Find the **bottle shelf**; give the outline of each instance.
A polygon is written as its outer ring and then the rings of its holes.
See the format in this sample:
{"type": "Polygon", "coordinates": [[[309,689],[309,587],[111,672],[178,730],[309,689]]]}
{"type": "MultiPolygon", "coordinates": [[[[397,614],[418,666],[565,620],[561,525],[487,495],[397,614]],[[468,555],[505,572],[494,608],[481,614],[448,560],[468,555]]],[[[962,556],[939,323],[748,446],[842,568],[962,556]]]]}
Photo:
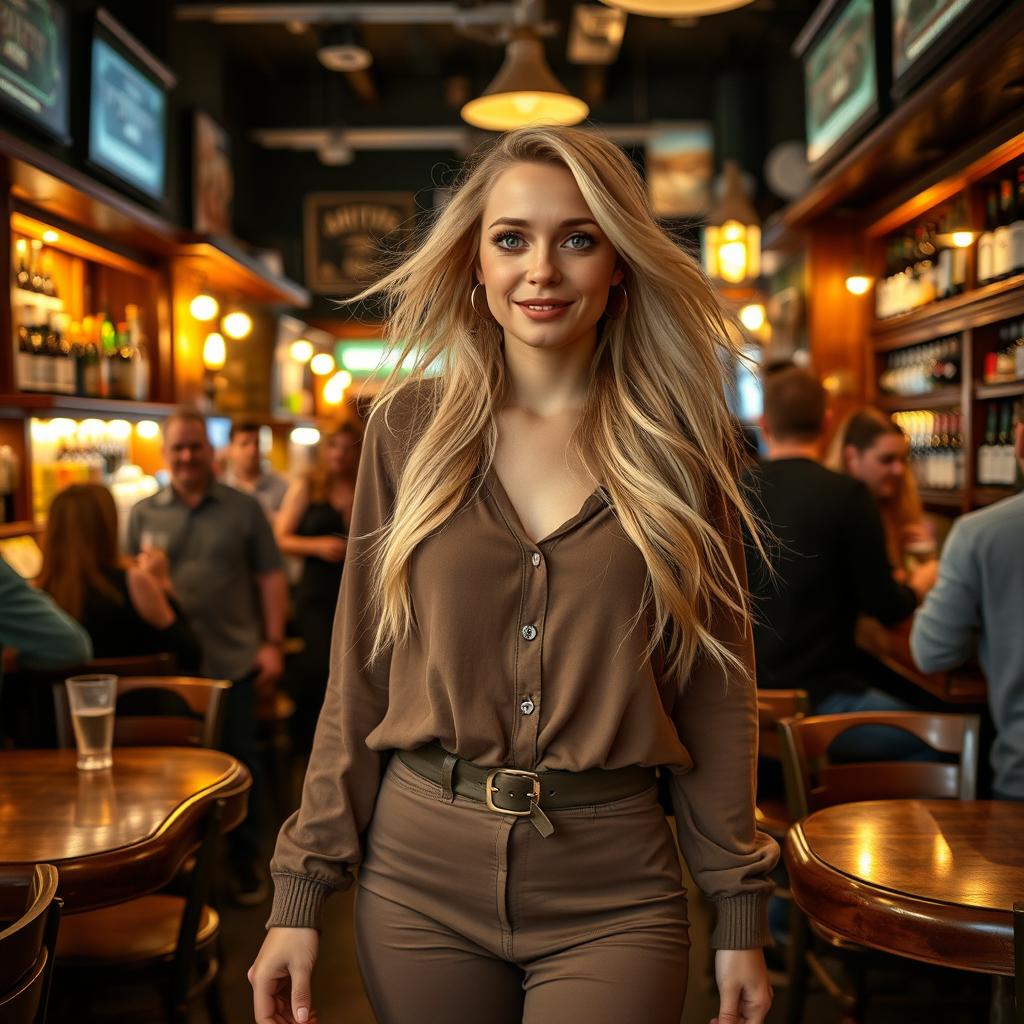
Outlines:
{"type": "Polygon", "coordinates": [[[83,413],[101,417],[105,415],[116,418],[138,418],[161,417],[169,415],[178,407],[173,404],[154,402],[30,392],[19,392],[12,394],[0,394],[0,412],[6,407],[25,411],[29,413],[83,413]]]}
{"type": "Polygon", "coordinates": [[[989,384],[979,383],[975,385],[975,398],[979,400],[1002,399],[1024,396],[1024,379],[989,384]]]}
{"type": "Polygon", "coordinates": [[[977,507],[981,507],[989,505],[1019,493],[1021,492],[1012,487],[979,486],[975,488],[973,495],[973,504],[977,507]]]}
{"type": "Polygon", "coordinates": [[[1017,275],[985,285],[884,321],[876,321],[872,331],[875,351],[889,351],[932,340],[939,335],[950,334],[1024,314],[1024,274],[1017,275]]]}
{"type": "Polygon", "coordinates": [[[15,286],[11,290],[12,306],[16,308],[23,305],[33,305],[51,312],[63,312],[65,308],[64,301],[58,296],[50,296],[29,290],[19,288],[15,286]]]}
{"type": "Polygon", "coordinates": [[[879,407],[887,411],[909,411],[953,408],[963,402],[963,393],[960,385],[950,385],[922,394],[904,396],[884,394],[878,396],[876,403],[879,407]]]}
{"type": "Polygon", "coordinates": [[[920,488],[919,495],[922,502],[926,507],[947,508],[961,509],[964,504],[965,496],[963,490],[951,490],[920,488]]]}

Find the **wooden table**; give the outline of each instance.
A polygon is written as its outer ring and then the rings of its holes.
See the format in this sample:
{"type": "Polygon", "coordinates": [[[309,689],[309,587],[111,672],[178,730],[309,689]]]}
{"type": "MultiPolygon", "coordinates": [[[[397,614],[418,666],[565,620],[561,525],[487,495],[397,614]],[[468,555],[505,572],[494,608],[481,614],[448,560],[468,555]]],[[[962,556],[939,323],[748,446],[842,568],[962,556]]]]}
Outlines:
{"type": "MultiPolygon", "coordinates": [[[[791,887],[796,902],[807,915],[846,938],[875,949],[939,965],[1002,976],[1014,976],[1014,903],[1024,903],[1024,802],[933,800],[885,800],[842,804],[812,813],[789,832],[785,852],[791,887]]],[[[1002,998],[1012,998],[1012,985],[1001,985],[1002,998]]]]}
{"type": "Polygon", "coordinates": [[[114,767],[108,771],[78,772],[75,751],[57,750],[0,751],[0,865],[22,865],[45,861],[57,866],[65,913],[94,909],[153,892],[169,882],[199,840],[205,813],[213,800],[224,799],[223,831],[236,827],[245,817],[250,780],[248,770],[231,756],[214,750],[182,748],[114,748],[114,767]]]}

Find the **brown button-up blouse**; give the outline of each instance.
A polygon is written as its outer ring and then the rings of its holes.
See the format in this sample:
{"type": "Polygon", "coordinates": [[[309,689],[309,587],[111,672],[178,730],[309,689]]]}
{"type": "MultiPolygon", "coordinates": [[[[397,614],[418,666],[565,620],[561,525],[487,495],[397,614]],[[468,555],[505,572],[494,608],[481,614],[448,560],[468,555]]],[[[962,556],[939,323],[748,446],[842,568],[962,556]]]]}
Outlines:
{"type": "MultiPolygon", "coordinates": [[[[537,543],[530,540],[493,469],[475,478],[459,511],[418,546],[409,571],[416,625],[409,640],[366,667],[374,625],[368,618],[371,565],[367,535],[388,521],[404,459],[416,439],[415,423],[436,382],[408,385],[383,416],[373,416],[365,436],[333,639],[329,682],[299,808],[282,826],[271,866],[276,892],[269,925],[317,927],[321,905],[330,892],[347,888],[361,856],[360,835],[371,819],[381,775],[381,752],[413,748],[435,740],[456,754],[484,766],[578,770],[639,764],[667,766],[680,845],[697,885],[718,905],[714,948],[747,948],[767,944],[766,903],[773,884],[766,878],[779,856],[777,843],[754,827],[757,714],[753,680],[727,676],[707,661],[680,688],[643,655],[653,618],[638,616],[647,570],[641,555],[619,526],[605,490],[597,488],[578,513],[537,543]]],[[[751,664],[750,632],[734,627],[715,631],[751,664]]],[[[734,556],[743,567],[741,546],[734,556]]]]}

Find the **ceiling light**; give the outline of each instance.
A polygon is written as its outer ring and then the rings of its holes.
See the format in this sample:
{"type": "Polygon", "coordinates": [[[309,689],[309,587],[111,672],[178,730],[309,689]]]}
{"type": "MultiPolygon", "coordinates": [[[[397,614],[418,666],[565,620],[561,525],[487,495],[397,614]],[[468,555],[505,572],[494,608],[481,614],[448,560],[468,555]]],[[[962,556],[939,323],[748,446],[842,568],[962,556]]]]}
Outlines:
{"type": "Polygon", "coordinates": [[[752,0],[602,0],[609,6],[621,9],[629,13],[665,18],[684,17],[696,17],[720,13],[742,7],[752,2],[752,0]]]}
{"type": "Polygon", "coordinates": [[[158,422],[151,420],[142,420],[135,424],[138,436],[146,440],[151,440],[157,438],[160,433],[160,428],[158,422]]]}
{"type": "Polygon", "coordinates": [[[290,439],[292,443],[304,446],[312,446],[317,444],[320,439],[320,431],[314,427],[299,426],[294,428],[290,433],[290,439]]]}
{"type": "Polygon", "coordinates": [[[48,229],[43,232],[42,239],[44,243],[52,245],[59,241],[59,234],[54,230],[48,229]]]}
{"type": "Polygon", "coordinates": [[[206,293],[202,293],[195,296],[191,301],[190,306],[190,310],[192,317],[198,321],[209,321],[214,319],[217,315],[219,311],[219,304],[214,297],[206,293]]]}
{"type": "Polygon", "coordinates": [[[507,45],[505,60],[494,79],[482,95],[466,104],[460,112],[464,121],[478,128],[494,131],[506,131],[528,125],[574,125],[586,118],[590,110],[584,101],[571,95],[552,73],[546,62],[542,46],[535,33],[527,28],[518,28],[507,45]]]}
{"type": "Polygon", "coordinates": [[[331,72],[352,72],[361,71],[371,66],[373,60],[372,55],[363,45],[355,27],[349,23],[327,27],[322,31],[317,55],[320,63],[331,72]]]}
{"type": "Polygon", "coordinates": [[[222,323],[223,332],[231,338],[238,340],[245,338],[251,333],[253,326],[252,318],[244,311],[236,310],[224,317],[222,323]]]}
{"type": "Polygon", "coordinates": [[[756,333],[762,329],[766,321],[766,311],[764,305],[759,302],[748,304],[742,307],[739,312],[739,318],[743,325],[748,331],[756,333]]]}
{"type": "Polygon", "coordinates": [[[746,194],[739,165],[734,160],[726,160],[723,169],[724,189],[703,233],[703,250],[705,270],[709,277],[730,284],[738,284],[760,275],[760,223],[756,213],[746,194]]]}
{"type": "Polygon", "coordinates": [[[344,397],[345,390],[352,378],[343,371],[340,371],[329,378],[324,387],[323,392],[323,398],[326,403],[332,405],[340,405],[344,397]],[[345,380],[348,375],[348,381],[345,380]]]}
{"type": "Polygon", "coordinates": [[[309,362],[314,353],[314,347],[310,341],[301,338],[292,342],[289,350],[291,358],[296,362],[302,364],[309,362]]]}
{"type": "Polygon", "coordinates": [[[346,143],[344,131],[333,130],[328,133],[326,141],[319,146],[318,153],[319,159],[325,166],[343,166],[351,163],[354,158],[353,149],[346,143]]]}
{"type": "Polygon", "coordinates": [[[872,277],[862,274],[852,274],[845,279],[845,288],[852,294],[858,296],[864,295],[870,290],[872,283],[872,277]]]}
{"type": "Polygon", "coordinates": [[[224,367],[226,360],[226,345],[223,336],[217,332],[210,332],[205,339],[203,349],[203,362],[205,367],[210,370],[218,370],[224,367]]]}
{"type": "Polygon", "coordinates": [[[313,373],[318,376],[325,376],[333,371],[335,367],[335,362],[332,355],[324,351],[313,356],[310,362],[310,367],[313,373]]]}

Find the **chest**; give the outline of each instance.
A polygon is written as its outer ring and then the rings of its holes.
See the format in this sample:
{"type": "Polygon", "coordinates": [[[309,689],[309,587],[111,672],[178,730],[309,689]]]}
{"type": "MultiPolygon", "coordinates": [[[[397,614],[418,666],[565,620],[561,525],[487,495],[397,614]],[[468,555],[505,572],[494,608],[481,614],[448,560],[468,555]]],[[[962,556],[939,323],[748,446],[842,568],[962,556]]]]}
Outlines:
{"type": "Polygon", "coordinates": [[[518,516],[520,523],[528,538],[536,543],[575,516],[597,487],[597,481],[585,463],[571,451],[570,441],[572,424],[532,425],[520,418],[499,419],[499,437],[492,470],[518,516]]]}

